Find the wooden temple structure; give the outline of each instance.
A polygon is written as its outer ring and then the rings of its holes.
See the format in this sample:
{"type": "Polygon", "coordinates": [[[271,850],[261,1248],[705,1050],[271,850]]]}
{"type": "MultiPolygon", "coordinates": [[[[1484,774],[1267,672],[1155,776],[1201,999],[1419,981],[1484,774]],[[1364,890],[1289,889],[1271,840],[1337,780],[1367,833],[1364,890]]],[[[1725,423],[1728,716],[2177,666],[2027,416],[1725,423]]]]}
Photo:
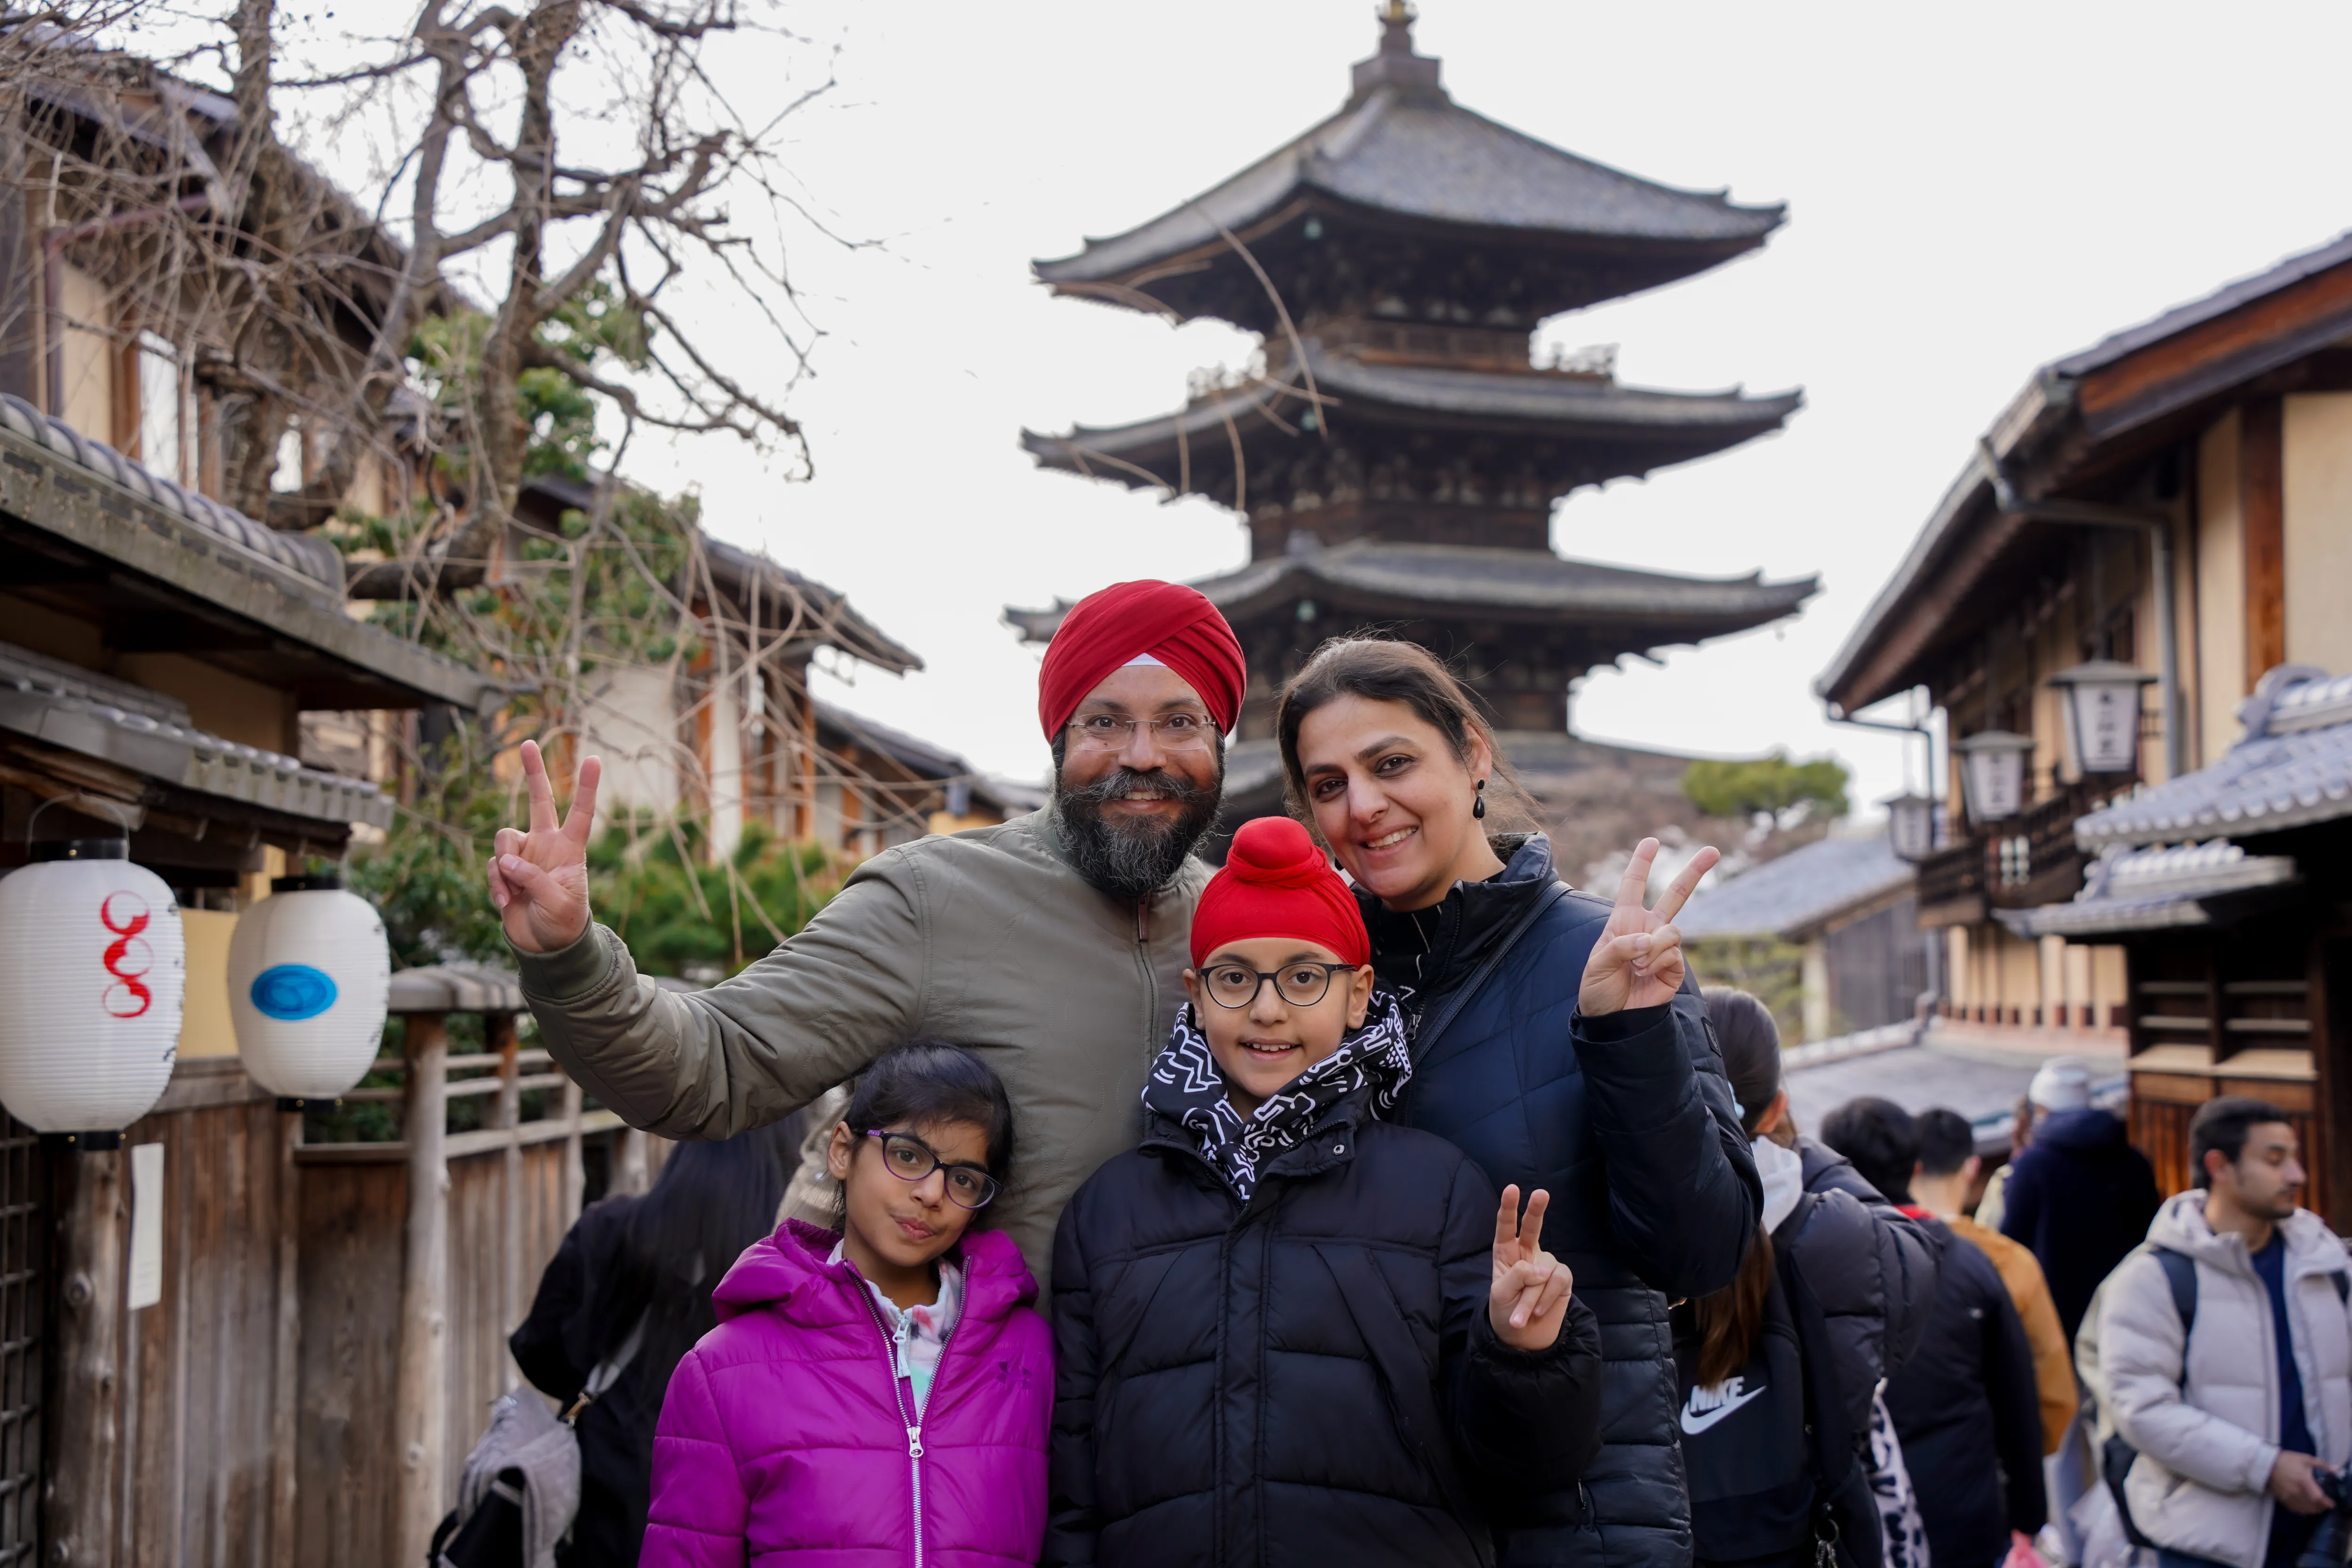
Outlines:
{"type": "MultiPolygon", "coordinates": [[[[1790,615],[1815,591],[1815,580],[1704,579],[1563,559],[1549,546],[1552,507],[1571,491],[1717,453],[1780,427],[1801,403],[1801,394],[1676,393],[1621,384],[1606,353],[1536,363],[1530,336],[1545,318],[1692,276],[1762,246],[1783,210],[1664,187],[1579,158],[1457,105],[1440,83],[1440,61],[1413,51],[1409,7],[1391,4],[1377,54],[1353,67],[1353,92],[1339,112],[1202,196],[1034,270],[1055,293],[1185,318],[1214,317],[1264,336],[1263,369],[1197,390],[1181,410],[1126,426],[1023,437],[1041,466],[1171,495],[1203,494],[1238,513],[1249,530],[1249,563],[1198,585],[1228,615],[1251,659],[1251,686],[1229,772],[1230,821],[1279,808],[1252,755],[1270,736],[1279,688],[1323,638],[1372,625],[1428,646],[1469,679],[1506,732],[1566,743],[1570,683],[1622,656],[1740,632],[1790,615]]],[[[1050,638],[1066,605],[1007,615],[1029,641],[1050,638]]]]}

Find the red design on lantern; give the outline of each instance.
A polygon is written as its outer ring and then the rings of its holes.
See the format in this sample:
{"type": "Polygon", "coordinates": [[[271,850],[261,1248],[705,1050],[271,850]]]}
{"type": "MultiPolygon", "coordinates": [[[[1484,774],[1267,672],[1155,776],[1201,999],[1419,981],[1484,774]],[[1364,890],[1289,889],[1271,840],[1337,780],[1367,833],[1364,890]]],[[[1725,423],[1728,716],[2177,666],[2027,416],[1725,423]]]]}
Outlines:
{"type": "Polygon", "coordinates": [[[120,890],[109,895],[100,907],[101,923],[118,938],[106,950],[101,963],[117,983],[108,987],[101,1001],[109,1014],[121,1019],[142,1016],[152,1005],[152,994],[142,979],[152,962],[146,942],[137,940],[149,925],[152,915],[144,900],[132,891],[120,890]],[[124,966],[136,954],[136,967],[124,966]],[[117,905],[122,906],[119,920],[117,905]]]}

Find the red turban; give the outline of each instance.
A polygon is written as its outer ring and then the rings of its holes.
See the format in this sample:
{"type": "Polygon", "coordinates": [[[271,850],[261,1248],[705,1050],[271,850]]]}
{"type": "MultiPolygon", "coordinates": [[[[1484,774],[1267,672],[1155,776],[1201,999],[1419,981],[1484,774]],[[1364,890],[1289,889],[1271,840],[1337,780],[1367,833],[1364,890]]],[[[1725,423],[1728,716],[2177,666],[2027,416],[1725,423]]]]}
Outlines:
{"type": "Polygon", "coordinates": [[[1115,670],[1147,654],[1175,672],[1193,689],[1222,731],[1234,729],[1247,680],[1246,663],[1235,634],[1208,598],[1192,588],[1153,579],[1115,584],[1085,597],[1068,610],[1047,647],[1040,674],[1039,720],[1049,741],[1060,733],[1085,698],[1115,670]]]}
{"type": "Polygon", "coordinates": [[[1356,899],[1301,826],[1288,817],[1264,817],[1244,822],[1234,837],[1224,865],[1210,880],[1198,901],[1191,931],[1191,952],[1195,968],[1211,953],[1229,942],[1265,937],[1285,937],[1309,942],[1331,951],[1340,961],[1358,966],[1370,963],[1370,938],[1356,899]]]}

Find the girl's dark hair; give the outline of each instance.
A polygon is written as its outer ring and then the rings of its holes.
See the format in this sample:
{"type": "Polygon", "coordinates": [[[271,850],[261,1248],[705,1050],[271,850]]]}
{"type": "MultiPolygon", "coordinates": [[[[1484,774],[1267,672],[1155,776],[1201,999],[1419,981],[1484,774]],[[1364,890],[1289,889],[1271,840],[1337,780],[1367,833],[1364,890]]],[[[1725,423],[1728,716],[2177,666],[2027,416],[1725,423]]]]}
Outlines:
{"type": "Polygon", "coordinates": [[[1307,714],[1347,695],[1403,705],[1441,734],[1458,761],[1467,767],[1476,741],[1484,740],[1493,759],[1485,823],[1489,834],[1536,826],[1528,797],[1509,768],[1476,695],[1428,650],[1416,644],[1382,637],[1349,637],[1326,640],[1285,689],[1277,709],[1276,730],[1287,799],[1293,814],[1312,824],[1313,811],[1298,755],[1299,731],[1307,714]]]}
{"type": "Polygon", "coordinates": [[[1712,985],[1702,988],[1702,996],[1723,1060],[1725,1074],[1741,1110],[1743,1130],[1753,1139],[1759,1120],[1780,1091],[1783,1080],[1780,1042],[1776,1023],[1768,1008],[1755,995],[1731,987],[1712,985]]]}
{"type": "Polygon", "coordinates": [[[1775,1253],[1770,1235],[1760,1227],[1732,1284],[1695,1301],[1694,1311],[1700,1336],[1696,1366],[1696,1382],[1702,1385],[1718,1384],[1745,1368],[1761,1334],[1775,1264],[1775,1253]]]}
{"type": "Polygon", "coordinates": [[[904,1043],[881,1056],[858,1076],[843,1119],[856,1133],[894,1126],[931,1122],[967,1122],[985,1130],[988,1170],[1001,1184],[1008,1184],[1015,1152],[1015,1134],[1009,1096],[996,1074],[974,1050],[932,1038],[904,1043]]]}
{"type": "MultiPolygon", "coordinates": [[[[1707,986],[1701,994],[1723,1059],[1725,1073],[1741,1110],[1743,1129],[1750,1137],[1782,1087],[1782,1064],[1777,1023],[1760,1000],[1748,993],[1727,986],[1707,986]]],[[[1762,1330],[1776,1258],[1769,1235],[1760,1228],[1732,1285],[1698,1300],[1693,1309],[1701,1337],[1696,1359],[1696,1381],[1703,1384],[1718,1384],[1740,1372],[1751,1357],[1762,1330]]]]}
{"type": "Polygon", "coordinates": [[[616,1352],[641,1318],[646,1331],[627,1373],[639,1390],[650,1390],[655,1405],[681,1357],[717,1323],[710,1293],[745,1248],[771,1233],[798,1152],[793,1125],[767,1126],[719,1142],[680,1142],[672,1149],[652,1187],[644,1195],[609,1200],[630,1205],[610,1279],[589,1281],[592,1362],[616,1352]]]}

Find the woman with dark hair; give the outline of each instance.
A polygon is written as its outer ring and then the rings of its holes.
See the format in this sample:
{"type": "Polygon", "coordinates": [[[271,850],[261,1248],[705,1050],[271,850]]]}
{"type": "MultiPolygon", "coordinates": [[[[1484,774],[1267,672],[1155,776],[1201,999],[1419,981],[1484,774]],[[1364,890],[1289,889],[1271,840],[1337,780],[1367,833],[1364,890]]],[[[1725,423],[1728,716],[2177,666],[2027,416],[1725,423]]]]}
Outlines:
{"type": "Polygon", "coordinates": [[[710,1293],[743,1249],[772,1230],[797,1140],[797,1119],[720,1141],[677,1144],[648,1193],[610,1196],[586,1207],[544,1271],[530,1314],[509,1340],[514,1361],[533,1385],[568,1409],[602,1369],[611,1384],[580,1413],[575,1426],[582,1456],[581,1500],[570,1541],[557,1554],[563,1568],[635,1568],[646,1525],[654,1435],[665,1392],[677,1363],[717,1321],[710,1293]]]}
{"type": "Polygon", "coordinates": [[[1872,1204],[1828,1179],[1810,1192],[1788,1110],[1778,1026],[1763,1003],[1746,992],[1711,985],[1702,994],[1762,1183],[1765,1205],[1758,1240],[1731,1287],[1675,1308],[1675,1346],[1685,1395],[1681,1423],[1700,1563],[1813,1563],[1814,1541],[1833,1524],[1842,1563],[1879,1563],[1883,1543],[1872,1491],[1874,1417],[1878,1386],[1911,1352],[1933,1295],[1934,1258],[1917,1225],[1885,1204],[1872,1204]],[[1844,1440],[1837,1449],[1816,1439],[1833,1431],[1844,1440]]]}
{"type": "Polygon", "coordinates": [[[1731,1283],[1755,1235],[1760,1202],[1754,1167],[1671,917],[1717,857],[1705,849],[1675,879],[1654,910],[1643,907],[1655,840],[1637,847],[1614,904],[1562,886],[1541,833],[1487,834],[1517,795],[1475,699],[1434,658],[1412,644],[1356,637],[1326,643],[1284,691],[1276,731],[1293,809],[1318,832],[1351,879],[1370,933],[1378,982],[1400,994],[1413,1028],[1413,1071],[1394,1119],[1455,1142],[1496,1184],[1552,1194],[1547,1237],[1603,1325],[1604,1450],[1579,1486],[1497,1506],[1497,1557],[1502,1563],[1678,1564],[1690,1561],[1690,1515],[1675,1428],[1679,1395],[1668,1330],[1668,1299],[1712,1292],[1731,1283]]]}

